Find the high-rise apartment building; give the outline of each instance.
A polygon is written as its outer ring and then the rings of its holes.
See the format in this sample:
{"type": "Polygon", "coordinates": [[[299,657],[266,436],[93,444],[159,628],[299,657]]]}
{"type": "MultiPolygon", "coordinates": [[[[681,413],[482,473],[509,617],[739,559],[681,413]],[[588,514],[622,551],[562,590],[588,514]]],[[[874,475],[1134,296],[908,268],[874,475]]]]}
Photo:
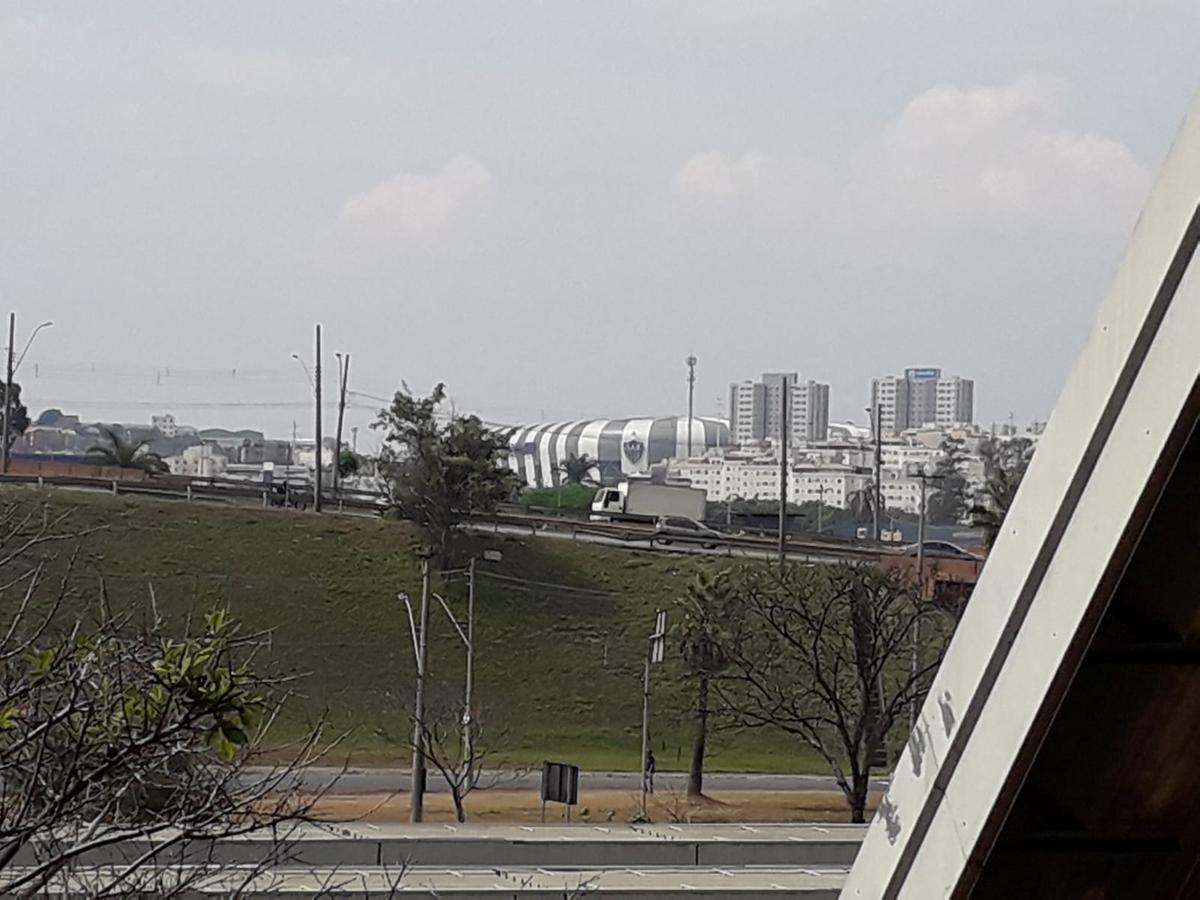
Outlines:
{"type": "Polygon", "coordinates": [[[973,423],[973,381],[959,376],[944,377],[940,368],[907,368],[902,376],[883,376],[872,380],[871,407],[879,406],[882,432],[895,434],[910,428],[931,427],[947,428],[973,423]]]}
{"type": "Polygon", "coordinates": [[[729,406],[730,427],[733,439],[739,446],[759,442],[777,442],[780,435],[783,418],[783,383],[788,385],[789,426],[789,441],[794,444],[825,440],[828,428],[829,404],[829,385],[812,381],[800,382],[798,373],[764,373],[759,381],[747,381],[730,385],[729,406]]]}

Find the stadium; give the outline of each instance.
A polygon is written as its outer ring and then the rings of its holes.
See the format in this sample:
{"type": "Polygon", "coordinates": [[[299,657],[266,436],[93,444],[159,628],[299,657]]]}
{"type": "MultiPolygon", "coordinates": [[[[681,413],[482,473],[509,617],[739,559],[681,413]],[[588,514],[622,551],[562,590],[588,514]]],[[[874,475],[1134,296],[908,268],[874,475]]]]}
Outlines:
{"type": "MultiPolygon", "coordinates": [[[[631,475],[648,474],[651,466],[669,459],[686,457],[688,450],[688,417],[661,417],[602,420],[582,420],[536,424],[518,427],[510,438],[509,466],[531,487],[555,486],[561,482],[560,463],[574,456],[587,456],[597,463],[593,475],[601,484],[612,485],[631,475]]],[[[692,455],[699,455],[709,448],[731,445],[731,436],[727,424],[721,420],[695,417],[692,421],[692,455]]]]}

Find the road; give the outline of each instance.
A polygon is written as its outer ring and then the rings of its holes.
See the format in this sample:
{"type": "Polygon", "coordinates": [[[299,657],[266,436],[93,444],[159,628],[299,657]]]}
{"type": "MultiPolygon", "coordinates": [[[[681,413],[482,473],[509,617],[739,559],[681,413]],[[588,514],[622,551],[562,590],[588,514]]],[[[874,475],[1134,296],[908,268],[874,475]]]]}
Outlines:
{"type": "MultiPolygon", "coordinates": [[[[707,548],[698,544],[675,541],[668,545],[645,538],[626,539],[585,532],[574,533],[546,528],[533,529],[520,525],[481,523],[469,523],[461,527],[480,533],[567,540],[579,543],[595,544],[626,549],[748,559],[775,560],[778,555],[776,550],[739,547],[728,545],[707,548]]],[[[802,562],[827,563],[846,562],[847,555],[834,553],[824,554],[807,551],[790,551],[787,555],[789,559],[802,562]]]]}
{"type": "MultiPolygon", "coordinates": [[[[406,792],[411,789],[409,769],[381,768],[341,770],[335,767],[310,767],[297,774],[297,784],[301,789],[313,792],[323,790],[338,794],[376,794],[406,792]]],[[[824,775],[739,773],[705,773],[704,788],[713,791],[839,791],[833,776],[824,775]]],[[[634,772],[585,772],[580,773],[580,790],[640,791],[640,776],[634,772]]],[[[539,790],[541,770],[523,772],[499,771],[483,772],[481,784],[503,790],[539,790]]],[[[683,790],[686,786],[686,772],[660,772],[654,781],[657,790],[683,790]]],[[[446,792],[445,782],[432,771],[428,783],[429,792],[446,792]]],[[[886,779],[874,779],[872,789],[886,790],[888,783],[886,779]]],[[[265,773],[267,769],[251,769],[252,775],[265,773]]]]}

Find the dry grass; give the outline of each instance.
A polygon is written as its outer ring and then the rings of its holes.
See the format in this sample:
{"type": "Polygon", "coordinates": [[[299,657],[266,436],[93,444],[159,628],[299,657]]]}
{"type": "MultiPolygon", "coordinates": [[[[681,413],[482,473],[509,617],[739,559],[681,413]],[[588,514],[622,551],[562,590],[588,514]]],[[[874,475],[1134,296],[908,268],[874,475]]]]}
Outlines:
{"type": "MultiPolygon", "coordinates": [[[[847,822],[848,812],[843,794],[836,791],[721,791],[692,803],[680,792],[656,793],[650,798],[649,815],[653,822],[847,822]]],[[[408,795],[370,794],[362,795],[328,795],[316,801],[315,815],[331,820],[355,820],[380,823],[408,821],[409,810],[408,795]]],[[[536,791],[490,790],[475,792],[467,798],[468,821],[480,823],[534,823],[540,821],[541,805],[536,791]]],[[[582,791],[579,805],[572,810],[572,821],[595,823],[631,821],[638,814],[639,794],[620,790],[582,791]]],[[[436,793],[425,796],[426,820],[436,822],[454,821],[453,808],[448,794],[436,793]]],[[[549,804],[546,811],[547,822],[564,821],[564,807],[549,804]]],[[[873,793],[868,808],[873,811],[880,797],[873,793]]]]}

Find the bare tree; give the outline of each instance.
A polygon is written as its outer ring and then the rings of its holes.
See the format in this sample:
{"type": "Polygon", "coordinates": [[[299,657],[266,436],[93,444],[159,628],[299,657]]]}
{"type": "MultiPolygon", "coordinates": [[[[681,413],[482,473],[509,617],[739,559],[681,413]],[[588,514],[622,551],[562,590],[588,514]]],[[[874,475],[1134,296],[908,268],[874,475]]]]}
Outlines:
{"type": "Polygon", "coordinates": [[[8,625],[0,636],[0,895],[34,896],[61,882],[77,894],[122,896],[139,892],[178,893],[220,873],[212,852],[218,840],[269,826],[274,830],[262,867],[284,858],[293,829],[307,821],[315,798],[299,796],[297,770],[321,755],[319,728],[290,748],[290,763],[262,768],[249,767],[267,747],[267,736],[288,693],[287,681],[259,673],[255,662],[266,635],[246,632],[220,608],[209,613],[194,627],[169,628],[157,613],[151,589],[149,609],[114,611],[101,585],[96,598],[86,603],[71,586],[73,554],[57,558],[54,547],[77,545],[80,535],[69,530],[69,516],[7,504],[0,508],[0,607],[8,611],[8,625]]]}
{"type": "Polygon", "coordinates": [[[484,766],[495,759],[498,743],[486,729],[477,715],[472,717],[472,737],[469,747],[463,739],[462,726],[454,702],[436,703],[426,707],[421,725],[424,740],[426,759],[441,775],[451,795],[457,821],[461,823],[466,821],[465,800],[472,792],[496,787],[519,777],[525,770],[506,767],[488,769],[484,766]]]}
{"type": "Polygon", "coordinates": [[[737,643],[737,630],[740,619],[736,612],[737,598],[730,572],[722,571],[711,577],[702,571],[688,587],[685,595],[678,601],[683,613],[678,630],[680,661],[684,670],[695,683],[695,726],[692,754],[687,785],[687,795],[693,799],[703,795],[703,777],[710,712],[710,686],[730,664],[730,648],[737,643]]]}
{"type": "Polygon", "coordinates": [[[742,571],[738,585],[744,618],[738,640],[729,647],[731,665],[716,685],[722,701],[740,725],[774,728],[793,735],[818,752],[828,764],[849,805],[852,822],[864,822],[871,770],[885,751],[896,724],[905,722],[910,705],[925,694],[944,652],[953,621],[934,606],[920,601],[914,586],[900,575],[865,566],[846,565],[813,567],[795,565],[742,571]],[[913,643],[917,634],[922,636],[914,664],[913,643]]]}

